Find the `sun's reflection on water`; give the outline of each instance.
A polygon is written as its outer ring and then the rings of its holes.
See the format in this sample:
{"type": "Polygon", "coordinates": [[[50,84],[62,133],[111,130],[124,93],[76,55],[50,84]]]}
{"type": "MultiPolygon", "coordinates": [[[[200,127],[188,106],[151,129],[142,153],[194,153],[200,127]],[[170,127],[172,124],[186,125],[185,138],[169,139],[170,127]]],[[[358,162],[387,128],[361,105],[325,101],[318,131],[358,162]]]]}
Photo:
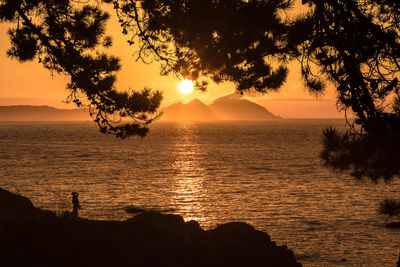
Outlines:
{"type": "Polygon", "coordinates": [[[190,123],[182,123],[180,126],[180,135],[175,145],[174,154],[175,152],[175,161],[172,167],[175,171],[176,174],[173,181],[173,195],[171,199],[171,205],[176,207],[178,212],[184,217],[186,221],[195,220],[201,223],[206,221],[204,205],[207,197],[207,192],[204,186],[205,175],[205,171],[200,162],[204,156],[204,152],[202,152],[201,146],[198,142],[198,137],[195,132],[195,125],[190,123]]]}

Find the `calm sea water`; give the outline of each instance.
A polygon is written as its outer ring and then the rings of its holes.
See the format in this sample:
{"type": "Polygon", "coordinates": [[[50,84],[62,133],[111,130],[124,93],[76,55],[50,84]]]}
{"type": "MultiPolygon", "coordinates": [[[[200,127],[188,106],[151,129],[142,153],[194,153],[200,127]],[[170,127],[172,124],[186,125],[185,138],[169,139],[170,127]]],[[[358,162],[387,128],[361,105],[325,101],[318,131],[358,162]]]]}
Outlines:
{"type": "Polygon", "coordinates": [[[152,126],[150,134],[145,138],[131,138],[127,140],[117,140],[113,137],[100,134],[92,123],[0,123],[0,187],[22,194],[30,198],[36,206],[61,213],[71,208],[70,191],[79,191],[82,209],[80,215],[87,218],[124,220],[129,217],[122,208],[131,205],[148,209],[167,210],[171,213],[182,215],[187,220],[198,220],[205,229],[230,221],[246,221],[260,230],[267,231],[278,244],[285,244],[294,251],[297,258],[306,266],[395,266],[400,250],[400,231],[384,228],[384,217],[377,213],[378,202],[387,197],[399,197],[400,183],[396,180],[390,184],[379,183],[375,184],[368,181],[357,182],[347,175],[335,172],[323,166],[318,156],[321,146],[321,134],[323,129],[331,125],[341,128],[345,125],[343,120],[281,120],[268,122],[183,123],[157,123],[152,126]]]}

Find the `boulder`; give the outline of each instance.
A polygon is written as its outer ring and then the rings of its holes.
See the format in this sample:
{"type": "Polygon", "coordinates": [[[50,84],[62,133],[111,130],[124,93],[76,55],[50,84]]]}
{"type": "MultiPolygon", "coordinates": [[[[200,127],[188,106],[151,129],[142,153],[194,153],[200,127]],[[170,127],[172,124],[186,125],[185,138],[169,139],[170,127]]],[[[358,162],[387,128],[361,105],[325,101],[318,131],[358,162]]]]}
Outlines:
{"type": "Polygon", "coordinates": [[[31,216],[35,211],[35,209],[31,201],[27,198],[10,192],[6,190],[0,188],[0,218],[14,218],[19,217],[19,218],[31,216]]]}
{"type": "Polygon", "coordinates": [[[209,230],[210,237],[217,245],[218,253],[221,261],[221,265],[228,266],[301,266],[301,264],[297,262],[294,256],[294,253],[285,246],[277,246],[275,242],[272,242],[269,235],[264,232],[256,230],[249,224],[242,222],[232,222],[217,226],[214,230],[209,230]]]}

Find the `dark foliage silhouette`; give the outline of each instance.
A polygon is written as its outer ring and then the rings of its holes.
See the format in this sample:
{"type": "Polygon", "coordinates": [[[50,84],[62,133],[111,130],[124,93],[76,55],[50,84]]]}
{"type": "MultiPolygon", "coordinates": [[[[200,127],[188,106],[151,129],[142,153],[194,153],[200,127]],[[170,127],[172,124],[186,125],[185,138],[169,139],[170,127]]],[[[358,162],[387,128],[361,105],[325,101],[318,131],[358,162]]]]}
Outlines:
{"type": "Polygon", "coordinates": [[[207,85],[205,78],[210,78],[216,82],[233,81],[238,91],[242,93],[252,89],[262,93],[278,89],[286,79],[287,73],[286,63],[290,60],[299,60],[305,83],[312,93],[319,94],[323,92],[327,82],[334,84],[337,90],[338,108],[357,117],[344,133],[327,129],[324,134],[324,149],[320,155],[329,166],[350,171],[355,178],[369,177],[376,181],[381,178],[388,180],[399,174],[400,162],[400,132],[399,57],[400,53],[399,30],[400,3],[394,0],[302,0],[309,8],[309,13],[287,20],[285,15],[292,5],[291,0],[236,0],[226,1],[212,0],[192,1],[164,0],[99,0],[97,5],[79,4],[66,0],[60,1],[48,0],[22,1],[0,0],[0,20],[13,22],[15,26],[10,32],[12,44],[8,54],[22,61],[36,58],[48,69],[72,77],[68,87],[71,93],[70,100],[79,105],[86,105],[103,132],[123,137],[136,134],[143,136],[147,133],[146,125],[160,115],[156,112],[161,100],[161,93],[147,90],[141,92],[121,93],[114,88],[115,74],[120,68],[118,59],[100,52],[99,48],[111,46],[111,38],[106,36],[104,29],[108,14],[100,9],[106,4],[112,4],[121,25],[121,29],[136,50],[136,57],[146,62],[157,61],[161,64],[162,74],[172,73],[180,78],[193,79],[198,89],[205,90],[207,85]],[[128,124],[121,124],[121,119],[127,117],[134,120],[128,124]],[[86,97],[89,102],[82,101],[86,97]]]}
{"type": "Polygon", "coordinates": [[[380,214],[386,215],[388,219],[392,217],[396,217],[400,216],[400,201],[393,199],[386,199],[380,202],[379,210],[378,210],[380,214]]]}
{"type": "Polygon", "coordinates": [[[137,57],[145,61],[158,60],[162,66],[162,74],[173,73],[180,78],[194,79],[197,89],[206,90],[207,82],[200,77],[210,77],[216,82],[233,81],[240,92],[254,88],[258,91],[277,90],[287,77],[285,45],[286,26],[277,13],[289,8],[292,1],[210,1],[161,1],[145,0],[141,1],[123,0],[92,1],[92,5],[66,0],[61,1],[49,0],[24,1],[2,0],[0,4],[0,19],[14,24],[9,33],[12,45],[8,52],[9,56],[14,57],[21,61],[36,59],[53,72],[63,73],[71,78],[68,88],[70,92],[69,100],[80,106],[86,106],[103,133],[112,133],[121,138],[131,135],[145,136],[147,130],[146,125],[161,115],[156,112],[162,98],[160,92],[146,89],[141,92],[120,93],[114,87],[116,72],[120,69],[119,60],[100,51],[102,47],[112,46],[112,39],[105,34],[105,23],[109,16],[106,12],[102,11],[103,3],[111,3],[116,11],[123,33],[129,35],[128,44],[138,43],[137,57]],[[133,119],[132,123],[122,124],[120,120],[126,117],[133,119]],[[279,67],[273,67],[273,63],[278,63],[279,67]]]}
{"type": "Polygon", "coordinates": [[[336,86],[338,98],[338,108],[350,112],[357,117],[347,131],[342,133],[328,129],[324,132],[324,149],[320,155],[328,165],[338,168],[351,170],[351,175],[357,178],[368,177],[374,180],[381,178],[387,181],[399,174],[400,162],[400,141],[399,85],[398,80],[400,71],[399,58],[400,54],[399,23],[400,7],[398,1],[303,1],[312,6],[313,10],[310,14],[296,23],[302,25],[306,36],[301,48],[301,55],[302,73],[308,87],[313,92],[320,92],[324,87],[323,79],[329,80],[336,86]]]}
{"type": "Polygon", "coordinates": [[[109,14],[101,10],[99,6],[84,4],[78,4],[68,0],[37,0],[33,1],[17,0],[1,0],[0,5],[0,21],[12,23],[13,27],[9,31],[11,47],[8,51],[8,55],[17,59],[21,62],[36,59],[52,72],[61,73],[71,77],[67,88],[70,93],[68,100],[74,102],[78,107],[83,106],[88,108],[90,114],[99,126],[101,132],[114,134],[118,137],[123,138],[130,135],[137,135],[144,136],[148,130],[145,126],[160,115],[156,111],[162,99],[161,93],[157,91],[153,92],[147,89],[137,92],[119,92],[115,87],[116,73],[120,68],[119,58],[102,53],[102,48],[106,48],[112,45],[111,37],[105,35],[105,27],[109,14]],[[130,118],[132,122],[126,123],[122,122],[122,118],[130,118]]]}
{"type": "Polygon", "coordinates": [[[344,170],[348,170],[353,177],[360,179],[365,176],[376,182],[381,178],[388,182],[399,173],[399,134],[387,132],[379,135],[373,132],[365,132],[359,133],[349,130],[346,132],[341,132],[335,129],[330,128],[323,131],[323,149],[320,155],[323,160],[330,166],[337,169],[344,170]]]}
{"type": "MultiPolygon", "coordinates": [[[[368,177],[376,181],[381,177],[387,181],[399,173],[400,161],[400,144],[398,140],[400,127],[399,106],[399,57],[400,53],[399,32],[399,4],[395,1],[352,1],[346,0],[324,1],[302,1],[310,6],[308,14],[291,20],[283,20],[279,13],[287,11],[291,7],[292,1],[155,1],[113,1],[124,31],[133,38],[138,37],[140,45],[139,58],[146,59],[149,53],[163,64],[163,73],[172,72],[182,77],[197,80],[201,77],[209,76],[215,81],[233,81],[238,91],[242,93],[250,89],[263,93],[280,88],[287,75],[285,64],[288,60],[299,59],[305,83],[312,93],[319,94],[323,92],[327,81],[337,88],[338,108],[357,117],[344,134],[327,129],[324,134],[324,149],[320,155],[330,167],[349,170],[355,178],[368,177]]],[[[196,82],[199,88],[204,89],[206,83],[196,82]]]]}
{"type": "Polygon", "coordinates": [[[277,13],[287,10],[291,5],[291,1],[282,0],[278,1],[244,1],[240,0],[222,1],[205,0],[201,1],[181,1],[175,0],[169,1],[155,0],[137,1],[123,0],[113,2],[125,33],[131,36],[131,45],[138,36],[140,48],[138,57],[146,60],[150,51],[154,60],[161,61],[163,74],[174,72],[179,77],[196,81],[195,85],[199,89],[206,89],[207,82],[198,80],[202,77],[210,76],[214,82],[233,81],[238,91],[242,92],[253,88],[260,92],[265,92],[269,89],[278,89],[286,79],[287,73],[284,61],[287,57],[285,42],[287,26],[277,13]],[[273,68],[272,63],[279,66],[273,68]]]}

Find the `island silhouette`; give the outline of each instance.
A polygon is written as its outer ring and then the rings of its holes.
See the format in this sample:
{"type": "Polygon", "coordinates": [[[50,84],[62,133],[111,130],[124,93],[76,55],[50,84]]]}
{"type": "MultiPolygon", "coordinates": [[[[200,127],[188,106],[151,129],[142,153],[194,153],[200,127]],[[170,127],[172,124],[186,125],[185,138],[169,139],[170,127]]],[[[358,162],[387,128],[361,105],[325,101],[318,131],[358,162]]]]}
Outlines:
{"type": "MultiPolygon", "coordinates": [[[[273,114],[264,107],[248,100],[242,99],[235,94],[219,97],[208,106],[197,98],[186,104],[179,102],[171,105],[163,109],[163,116],[159,119],[162,121],[221,121],[225,120],[256,121],[262,121],[280,118],[273,114]]],[[[25,105],[13,105],[11,106],[0,106],[0,121],[86,121],[92,120],[85,109],[63,109],[47,106],[25,105]]]]}
{"type": "Polygon", "coordinates": [[[173,104],[170,106],[163,109],[163,115],[160,120],[171,121],[216,121],[223,120],[262,121],[280,118],[273,114],[264,107],[248,100],[242,99],[235,94],[227,95],[216,99],[208,106],[197,98],[186,104],[181,102],[173,104]]]}

